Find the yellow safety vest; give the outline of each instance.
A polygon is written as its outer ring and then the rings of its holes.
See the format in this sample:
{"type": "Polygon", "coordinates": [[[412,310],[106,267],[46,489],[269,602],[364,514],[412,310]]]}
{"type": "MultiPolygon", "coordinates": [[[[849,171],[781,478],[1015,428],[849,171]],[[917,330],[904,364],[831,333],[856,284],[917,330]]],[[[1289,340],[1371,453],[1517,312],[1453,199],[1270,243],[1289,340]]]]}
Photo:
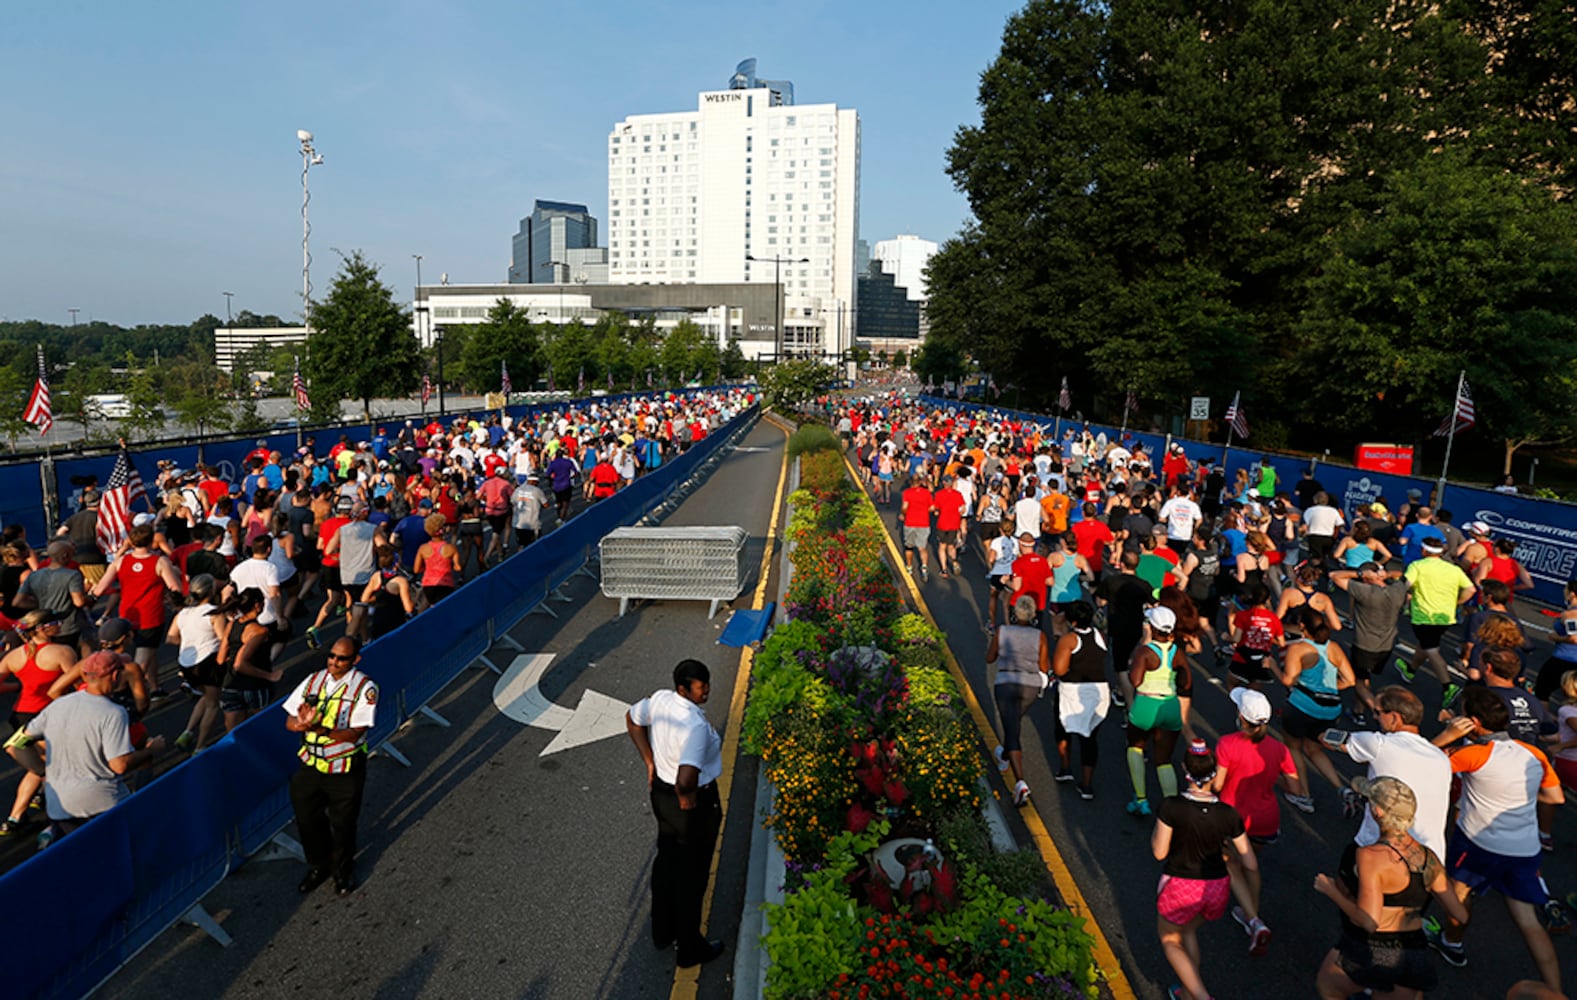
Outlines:
{"type": "MultiPolygon", "coordinates": [[[[363,674],[359,675],[354,687],[349,679],[336,683],[327,669],[314,673],[308,680],[303,693],[304,702],[317,708],[320,715],[319,724],[334,730],[348,728],[354,706],[366,695],[375,702],[376,686],[363,674]]],[[[297,755],[306,764],[324,773],[343,773],[348,771],[356,754],[365,750],[364,740],[351,741],[337,740],[324,733],[307,731],[297,755]]]]}

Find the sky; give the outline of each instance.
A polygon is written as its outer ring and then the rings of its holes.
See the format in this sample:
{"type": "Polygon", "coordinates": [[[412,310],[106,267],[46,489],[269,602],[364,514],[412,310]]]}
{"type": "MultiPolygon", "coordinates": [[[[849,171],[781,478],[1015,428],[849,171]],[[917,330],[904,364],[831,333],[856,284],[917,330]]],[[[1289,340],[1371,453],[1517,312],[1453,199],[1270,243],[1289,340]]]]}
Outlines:
{"type": "Polygon", "coordinates": [[[699,91],[724,89],[737,62],[755,56],[761,78],[791,80],[798,104],[831,103],[859,110],[862,127],[861,234],[871,243],[907,232],[940,242],[957,233],[969,210],[943,169],[956,128],[978,122],[978,75],[995,57],[1013,3],[868,0],[862,3],[466,2],[205,2],[54,0],[10,9],[0,41],[0,92],[6,94],[7,155],[0,156],[0,320],[103,321],[126,325],[189,322],[207,312],[224,318],[227,290],[235,309],[299,318],[301,302],[301,157],[295,131],[309,129],[325,162],[309,171],[313,295],[325,292],[344,252],[363,251],[404,301],[415,282],[418,253],[425,282],[504,282],[514,233],[536,198],[585,203],[606,229],[606,137],[629,114],[694,110],[699,91]]]}

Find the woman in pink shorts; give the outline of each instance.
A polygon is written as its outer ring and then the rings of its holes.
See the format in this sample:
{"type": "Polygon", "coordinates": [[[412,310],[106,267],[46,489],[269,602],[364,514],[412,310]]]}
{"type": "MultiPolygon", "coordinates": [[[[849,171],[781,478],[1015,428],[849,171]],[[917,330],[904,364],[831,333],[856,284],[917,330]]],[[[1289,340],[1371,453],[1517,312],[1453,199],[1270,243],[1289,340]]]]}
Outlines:
{"type": "Polygon", "coordinates": [[[1258,872],[1257,863],[1240,814],[1211,792],[1217,769],[1215,756],[1203,740],[1193,740],[1184,759],[1185,785],[1180,794],[1166,798],[1159,809],[1151,843],[1153,856],[1165,864],[1157,892],[1158,932],[1165,955],[1181,982],[1168,990],[1170,1000],[1209,1000],[1210,995],[1203,982],[1197,931],[1204,922],[1224,917],[1232,895],[1224,851],[1233,850],[1246,872],[1258,872]]]}

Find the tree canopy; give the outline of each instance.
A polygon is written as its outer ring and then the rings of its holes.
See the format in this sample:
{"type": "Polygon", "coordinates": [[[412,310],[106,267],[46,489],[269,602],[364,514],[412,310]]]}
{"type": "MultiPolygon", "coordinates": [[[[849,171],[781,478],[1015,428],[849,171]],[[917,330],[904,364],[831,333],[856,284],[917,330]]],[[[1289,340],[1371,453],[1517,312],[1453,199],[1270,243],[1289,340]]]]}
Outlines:
{"type": "MultiPolygon", "coordinates": [[[[1561,125],[1562,101],[1570,101],[1572,63],[1555,54],[1577,47],[1577,27],[1562,3],[1395,3],[1390,0],[1259,0],[1205,7],[1168,0],[1033,0],[1007,22],[999,55],[980,77],[980,124],[958,129],[947,168],[975,217],[929,264],[929,353],[946,344],[1002,383],[1016,381],[1048,403],[1067,373],[1079,409],[1115,415],[1130,385],[1148,407],[1180,414],[1190,394],[1243,399],[1307,432],[1401,426],[1414,434],[1445,416],[1458,370],[1479,371],[1486,400],[1529,399],[1577,383],[1572,354],[1552,345],[1570,335],[1574,219],[1569,199],[1577,133],[1561,125]],[[1019,369],[1056,373],[1047,379],[1014,378],[1019,369]]],[[[1548,421],[1533,429],[1510,405],[1488,402],[1482,423],[1508,442],[1562,433],[1548,421]]],[[[1551,410],[1571,410],[1577,399],[1565,394],[1551,410]]]]}
{"type": "Polygon", "coordinates": [[[314,404],[333,402],[344,399],[361,400],[365,417],[371,420],[371,399],[408,394],[419,385],[421,374],[417,341],[409,316],[395,301],[393,290],[379,280],[378,269],[357,251],[345,258],[326,299],[313,305],[304,369],[309,378],[314,404]]]}

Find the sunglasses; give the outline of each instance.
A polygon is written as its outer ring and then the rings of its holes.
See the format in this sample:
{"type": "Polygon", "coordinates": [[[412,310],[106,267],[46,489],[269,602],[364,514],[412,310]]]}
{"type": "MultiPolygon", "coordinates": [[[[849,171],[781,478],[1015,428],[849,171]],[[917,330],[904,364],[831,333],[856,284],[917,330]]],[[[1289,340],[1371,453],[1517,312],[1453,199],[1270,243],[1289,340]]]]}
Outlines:
{"type": "Polygon", "coordinates": [[[350,662],[355,659],[355,655],[343,655],[335,653],[331,653],[327,655],[327,660],[331,662],[350,662]]]}

